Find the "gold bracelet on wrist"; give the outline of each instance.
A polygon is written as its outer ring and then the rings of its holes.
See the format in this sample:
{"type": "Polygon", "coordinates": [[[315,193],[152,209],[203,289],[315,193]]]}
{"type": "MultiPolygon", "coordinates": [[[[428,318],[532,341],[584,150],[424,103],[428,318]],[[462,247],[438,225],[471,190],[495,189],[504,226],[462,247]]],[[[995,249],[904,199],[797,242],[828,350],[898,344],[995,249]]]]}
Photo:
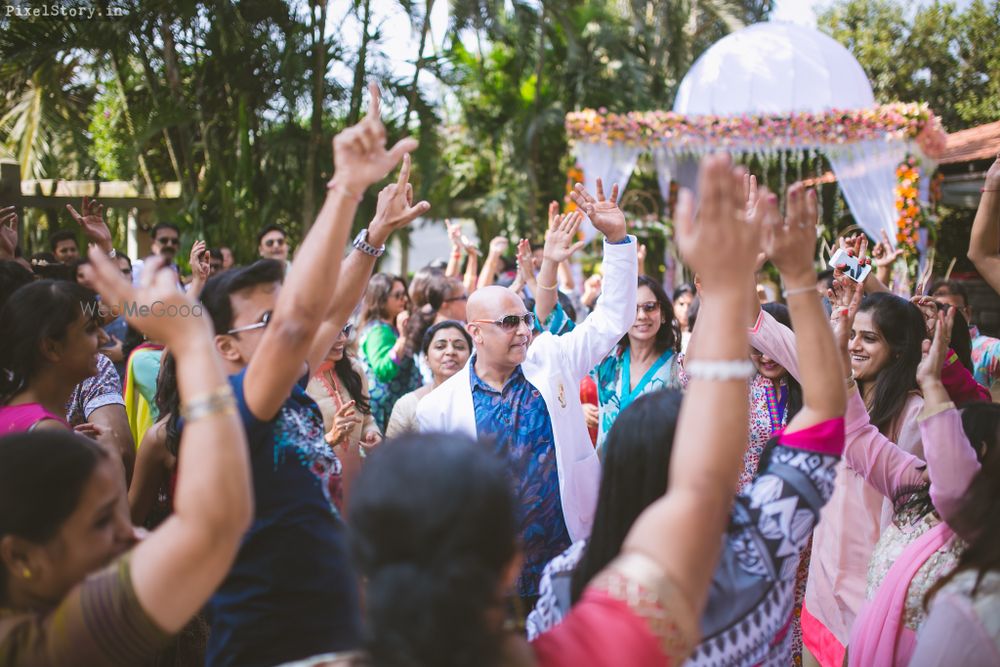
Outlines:
{"type": "Polygon", "coordinates": [[[181,416],[187,424],[205,418],[218,415],[230,415],[236,413],[236,402],[231,386],[227,383],[209,392],[201,394],[185,402],[181,407],[181,416]]]}
{"type": "Polygon", "coordinates": [[[538,282],[536,278],[536,285],[538,289],[545,290],[556,290],[558,286],[557,284],[553,284],[552,286],[543,285],[539,282],[538,282]]]}

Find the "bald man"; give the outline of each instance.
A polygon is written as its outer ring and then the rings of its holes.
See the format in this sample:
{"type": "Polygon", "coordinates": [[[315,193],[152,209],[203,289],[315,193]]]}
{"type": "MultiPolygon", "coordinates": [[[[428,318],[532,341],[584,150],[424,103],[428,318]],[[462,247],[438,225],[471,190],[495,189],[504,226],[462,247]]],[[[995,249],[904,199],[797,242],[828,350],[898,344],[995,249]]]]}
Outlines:
{"type": "Polygon", "coordinates": [[[592,314],[572,332],[558,337],[543,332],[530,346],[533,316],[515,292],[497,285],[476,290],[467,303],[467,327],[477,350],[466,366],[419,402],[416,414],[421,431],[459,432],[491,443],[507,462],[520,509],[520,532],[525,562],[516,589],[529,610],[538,594],[538,582],[544,565],[575,541],[589,536],[600,483],[600,464],[589,437],[579,396],[579,382],[597,363],[607,356],[632,324],[636,316],[637,242],[627,234],[624,216],[615,203],[617,187],[608,201],[599,187],[596,200],[579,186],[574,198],[604,237],[604,292],[592,314]]]}

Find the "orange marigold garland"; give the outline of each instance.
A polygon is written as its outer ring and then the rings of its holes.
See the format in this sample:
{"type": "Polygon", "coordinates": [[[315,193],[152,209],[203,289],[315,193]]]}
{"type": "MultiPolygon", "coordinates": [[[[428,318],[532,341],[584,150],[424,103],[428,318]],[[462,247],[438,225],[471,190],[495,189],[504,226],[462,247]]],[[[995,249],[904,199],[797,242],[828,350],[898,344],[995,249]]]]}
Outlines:
{"type": "Polygon", "coordinates": [[[898,166],[896,172],[898,183],[895,189],[896,201],[896,209],[898,214],[896,235],[898,247],[903,248],[905,257],[909,260],[918,256],[919,230],[926,224],[925,215],[918,200],[919,186],[921,175],[919,159],[910,155],[898,166]]]}

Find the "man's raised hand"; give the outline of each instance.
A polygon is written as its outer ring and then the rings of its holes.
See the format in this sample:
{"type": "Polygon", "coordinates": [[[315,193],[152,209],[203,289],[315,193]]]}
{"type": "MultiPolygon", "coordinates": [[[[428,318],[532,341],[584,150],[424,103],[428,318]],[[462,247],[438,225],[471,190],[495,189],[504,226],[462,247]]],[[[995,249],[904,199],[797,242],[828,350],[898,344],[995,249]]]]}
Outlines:
{"type": "Polygon", "coordinates": [[[81,207],[83,213],[77,212],[70,204],[66,204],[66,208],[72,217],[82,228],[85,234],[90,241],[96,244],[107,254],[111,252],[113,248],[112,237],[111,233],[103,218],[104,207],[96,201],[84,196],[81,207]]]}
{"type": "Polygon", "coordinates": [[[338,134],[333,141],[335,173],[328,187],[335,188],[339,187],[355,198],[360,198],[366,188],[384,178],[402,160],[404,155],[414,150],[418,144],[414,138],[403,138],[391,148],[386,150],[386,131],[381,119],[381,99],[379,89],[375,83],[370,83],[369,88],[371,96],[367,115],[362,121],[338,134]]]}
{"type": "Polygon", "coordinates": [[[391,233],[406,226],[430,209],[430,203],[424,200],[413,205],[413,188],[409,181],[411,170],[411,159],[408,153],[403,156],[402,166],[397,181],[386,186],[379,193],[375,217],[369,227],[369,242],[377,246],[383,245],[391,233]]]}
{"type": "Polygon", "coordinates": [[[610,198],[605,198],[602,180],[598,177],[596,185],[596,198],[589,193],[582,184],[577,183],[574,190],[570,194],[572,199],[580,209],[584,211],[596,229],[605,235],[609,242],[616,243],[623,241],[627,234],[626,218],[617,203],[619,189],[617,183],[612,186],[610,198]]]}

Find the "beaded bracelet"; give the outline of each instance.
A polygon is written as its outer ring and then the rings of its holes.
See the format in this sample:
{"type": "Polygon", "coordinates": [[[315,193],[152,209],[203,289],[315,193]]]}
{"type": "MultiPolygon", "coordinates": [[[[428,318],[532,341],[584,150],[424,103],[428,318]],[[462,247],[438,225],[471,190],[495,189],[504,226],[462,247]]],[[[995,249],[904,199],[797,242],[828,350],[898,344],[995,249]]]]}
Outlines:
{"type": "Polygon", "coordinates": [[[742,380],[748,379],[754,371],[754,365],[746,359],[738,360],[693,360],[685,364],[684,369],[689,378],[713,381],[742,380]]]}
{"type": "Polygon", "coordinates": [[[228,383],[208,392],[197,396],[185,402],[181,408],[181,416],[187,424],[200,419],[217,415],[227,415],[236,413],[236,403],[232,388],[228,383]]]}

